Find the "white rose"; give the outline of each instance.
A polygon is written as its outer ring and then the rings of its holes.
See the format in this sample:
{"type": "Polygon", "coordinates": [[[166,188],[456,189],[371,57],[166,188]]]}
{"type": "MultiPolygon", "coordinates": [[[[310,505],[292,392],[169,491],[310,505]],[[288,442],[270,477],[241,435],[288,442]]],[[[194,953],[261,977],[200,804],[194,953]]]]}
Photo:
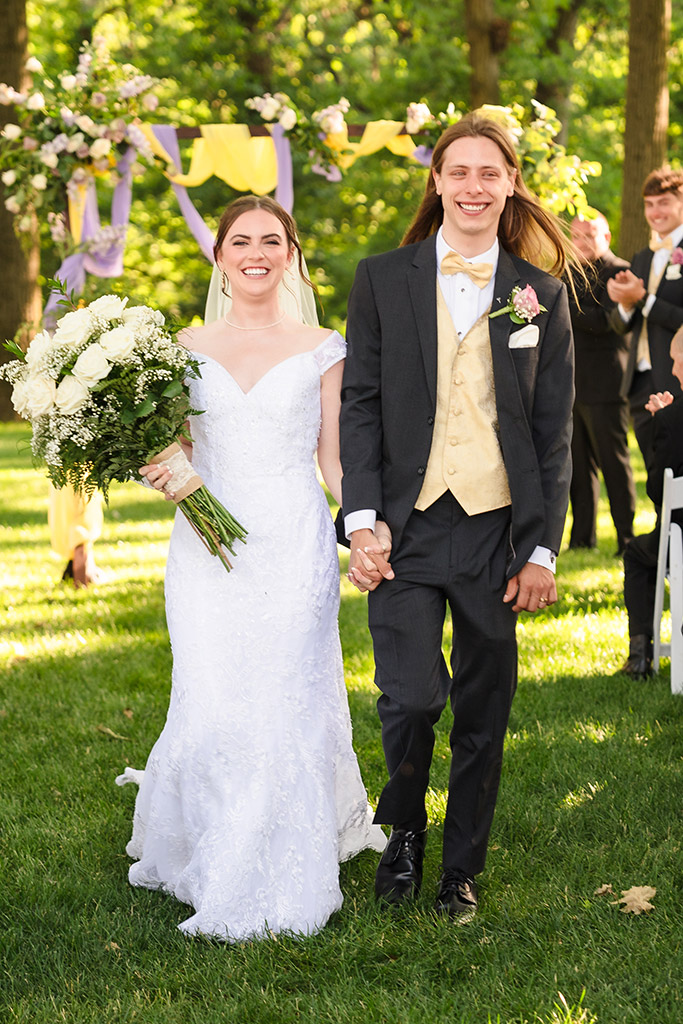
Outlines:
{"type": "Polygon", "coordinates": [[[42,93],[36,92],[28,96],[26,103],[27,110],[42,110],[45,106],[45,99],[42,93]]]}
{"type": "Polygon", "coordinates": [[[96,342],[87,347],[77,359],[72,371],[73,375],[86,386],[90,387],[107,376],[111,368],[109,363],[101,346],[96,342]]]}
{"type": "Polygon", "coordinates": [[[84,406],[88,399],[90,393],[87,387],[73,375],[66,375],[56,389],[55,400],[55,404],[62,414],[70,415],[76,413],[84,406]]]}
{"type": "Polygon", "coordinates": [[[85,138],[82,132],[78,132],[69,138],[66,146],[67,152],[72,153],[79,149],[79,147],[85,142],[85,138]]]}
{"type": "Polygon", "coordinates": [[[10,122],[3,127],[2,134],[3,136],[10,141],[14,141],[20,137],[22,133],[21,127],[17,124],[10,122]]]}
{"type": "Polygon", "coordinates": [[[104,138],[97,138],[90,147],[90,155],[95,160],[100,159],[108,155],[111,149],[111,140],[104,138]]]}
{"type": "Polygon", "coordinates": [[[60,81],[62,86],[64,90],[69,91],[75,88],[77,81],[76,76],[71,74],[66,74],[61,76],[60,81]]]}
{"type": "Polygon", "coordinates": [[[92,302],[88,308],[98,316],[108,320],[118,319],[123,316],[125,307],[128,301],[127,297],[124,298],[111,294],[100,297],[92,302]]]}
{"type": "Polygon", "coordinates": [[[77,117],[75,122],[78,128],[87,133],[92,135],[95,124],[93,120],[87,115],[82,115],[77,117]]]}
{"type": "Polygon", "coordinates": [[[56,168],[58,164],[58,154],[51,152],[41,152],[40,159],[43,164],[49,168],[56,168]]]}
{"type": "Polygon", "coordinates": [[[99,344],[107,356],[113,360],[124,359],[132,353],[135,347],[136,341],[135,333],[129,327],[124,325],[115,328],[103,334],[100,338],[99,344]]]}
{"type": "Polygon", "coordinates": [[[29,396],[27,382],[23,380],[18,380],[14,386],[11,397],[12,403],[15,410],[20,416],[26,419],[30,417],[29,396]]]}
{"type": "Polygon", "coordinates": [[[6,210],[12,214],[16,214],[20,212],[21,206],[19,202],[15,196],[11,196],[6,198],[4,203],[6,210]]]}
{"type": "Polygon", "coordinates": [[[294,109],[290,107],[285,107],[279,117],[279,123],[285,131],[291,130],[297,123],[297,115],[294,109]]]}
{"type": "Polygon", "coordinates": [[[92,319],[87,309],[78,309],[67,313],[58,321],[53,338],[54,344],[73,344],[86,339],[92,328],[92,319]]]}
{"type": "Polygon", "coordinates": [[[263,119],[269,121],[273,120],[277,115],[279,110],[280,104],[274,97],[266,95],[259,113],[263,119]]]}
{"type": "Polygon", "coordinates": [[[55,382],[50,378],[40,374],[29,376],[26,382],[29,413],[31,417],[47,414],[53,409],[56,390],[55,382]]]}
{"type": "Polygon", "coordinates": [[[31,179],[31,183],[32,187],[38,191],[42,191],[46,189],[48,182],[46,175],[40,173],[35,175],[31,179]]]}
{"type": "Polygon", "coordinates": [[[17,176],[14,170],[10,169],[2,173],[2,181],[5,186],[12,186],[16,182],[17,176]]]}
{"type": "Polygon", "coordinates": [[[39,73],[44,69],[41,63],[36,57],[32,56],[27,61],[25,65],[25,70],[31,73],[39,73]]]}
{"type": "Polygon", "coordinates": [[[26,354],[26,363],[30,368],[34,368],[52,346],[52,340],[51,335],[46,330],[35,335],[28,347],[26,354]]]}

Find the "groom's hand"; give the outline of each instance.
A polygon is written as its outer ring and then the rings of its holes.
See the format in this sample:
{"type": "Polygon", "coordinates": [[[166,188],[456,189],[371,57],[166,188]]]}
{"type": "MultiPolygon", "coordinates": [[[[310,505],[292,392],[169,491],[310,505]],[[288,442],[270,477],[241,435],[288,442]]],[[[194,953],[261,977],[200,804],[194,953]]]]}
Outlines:
{"type": "Polygon", "coordinates": [[[550,570],[536,563],[527,562],[520,571],[509,579],[503,600],[506,604],[514,599],[513,612],[542,610],[557,601],[557,593],[555,576],[550,570]]]}
{"type": "Polygon", "coordinates": [[[370,529],[361,529],[353,532],[350,539],[351,548],[348,577],[351,582],[362,592],[374,590],[383,579],[394,579],[394,573],[386,557],[387,543],[385,539],[376,537],[370,529]]]}

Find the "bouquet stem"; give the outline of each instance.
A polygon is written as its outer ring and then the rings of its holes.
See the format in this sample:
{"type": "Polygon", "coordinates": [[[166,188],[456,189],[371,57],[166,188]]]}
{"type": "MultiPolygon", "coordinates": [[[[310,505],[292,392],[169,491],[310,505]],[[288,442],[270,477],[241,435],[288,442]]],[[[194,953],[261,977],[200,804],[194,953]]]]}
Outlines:
{"type": "Polygon", "coordinates": [[[211,554],[217,556],[229,572],[232,567],[224,549],[228,550],[231,555],[235,554],[234,545],[237,540],[245,542],[247,532],[212,494],[203,484],[196,490],[176,504],[211,554]]]}
{"type": "Polygon", "coordinates": [[[224,549],[235,555],[234,545],[237,540],[245,542],[247,532],[211,493],[193,469],[179,444],[175,443],[150,459],[150,463],[167,465],[174,473],[173,479],[165,488],[211,554],[218,557],[229,572],[232,567],[224,549]]]}

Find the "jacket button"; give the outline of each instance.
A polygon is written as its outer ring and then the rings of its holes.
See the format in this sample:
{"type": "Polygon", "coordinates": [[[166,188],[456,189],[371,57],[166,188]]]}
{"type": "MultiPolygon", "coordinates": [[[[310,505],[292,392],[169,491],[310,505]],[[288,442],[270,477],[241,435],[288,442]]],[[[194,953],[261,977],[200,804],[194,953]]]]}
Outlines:
{"type": "Polygon", "coordinates": [[[417,471],[418,473],[418,475],[424,475],[425,469],[424,467],[420,466],[417,471]]]}
{"type": "Polygon", "coordinates": [[[427,421],[429,425],[433,425],[434,423],[434,417],[432,416],[430,416],[427,421]]]}

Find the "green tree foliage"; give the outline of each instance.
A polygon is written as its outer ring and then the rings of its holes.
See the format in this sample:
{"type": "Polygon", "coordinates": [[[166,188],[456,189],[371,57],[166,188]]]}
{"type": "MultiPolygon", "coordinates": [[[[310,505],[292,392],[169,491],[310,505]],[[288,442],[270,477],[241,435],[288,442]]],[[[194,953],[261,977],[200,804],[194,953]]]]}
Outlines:
{"type": "MultiPolygon", "coordinates": [[[[95,31],[104,33],[113,52],[162,80],[157,120],[178,125],[260,120],[244,106],[248,97],[266,92],[285,91],[308,113],[346,96],[351,103],[350,124],[386,117],[402,121],[408,103],[423,99],[435,113],[452,101],[459,110],[467,109],[469,70],[462,3],[457,0],[297,0],[287,5],[261,0],[50,0],[28,2],[31,49],[51,71],[74,63],[81,42],[95,31]]],[[[579,5],[575,39],[550,46],[559,13],[571,0],[502,0],[495,6],[506,32],[501,57],[501,102],[521,104],[528,112],[542,82],[565,81],[572,112],[568,127],[568,153],[602,164],[603,173],[586,184],[589,201],[603,210],[618,230],[625,86],[628,0],[585,0],[579,5]]],[[[309,264],[323,295],[326,323],[341,323],[355,263],[363,255],[397,245],[424,188],[426,169],[385,152],[358,160],[338,186],[303,170],[304,154],[295,154],[295,211],[309,264]]],[[[164,307],[185,321],[202,312],[210,269],[188,232],[166,179],[158,168],[136,181],[125,278],[113,283],[114,289],[164,307]]],[[[683,12],[676,11],[672,33],[671,120],[674,127],[683,120],[680,73],[683,62],[683,12]]],[[[197,207],[211,225],[235,193],[214,178],[191,192],[197,207]]],[[[57,269],[53,254],[44,253],[45,274],[57,269]]],[[[672,157],[679,152],[680,134],[672,128],[672,157]]],[[[112,282],[97,282],[98,291],[111,290],[112,282]]]]}

